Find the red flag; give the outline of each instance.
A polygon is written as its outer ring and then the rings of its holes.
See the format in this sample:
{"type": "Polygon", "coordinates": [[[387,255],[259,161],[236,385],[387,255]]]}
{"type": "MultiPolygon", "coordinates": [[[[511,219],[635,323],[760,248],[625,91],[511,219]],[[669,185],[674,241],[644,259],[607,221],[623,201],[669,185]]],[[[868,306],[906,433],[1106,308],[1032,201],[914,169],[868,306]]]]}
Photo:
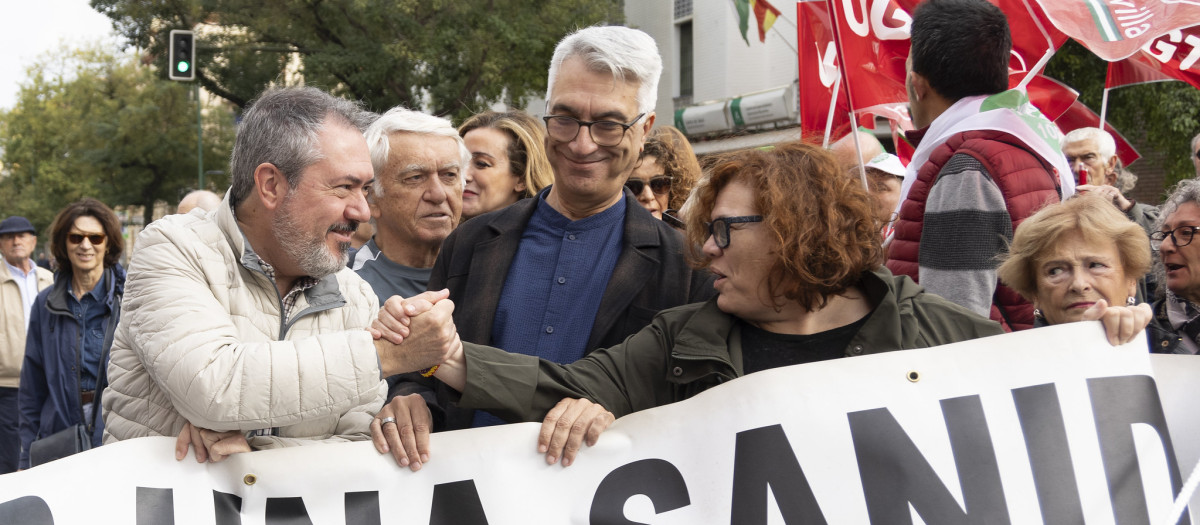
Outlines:
{"type": "Polygon", "coordinates": [[[1146,58],[1139,53],[1120,61],[1108,63],[1105,87],[1110,89],[1124,86],[1147,83],[1176,80],[1161,72],[1155,65],[1146,63],[1146,58]]]}
{"type": "Polygon", "coordinates": [[[908,55],[911,17],[895,0],[877,0],[868,11],[863,0],[828,0],[835,22],[834,33],[843,70],[842,74],[851,108],[864,110],[880,105],[907,101],[905,61],[908,55]]]}
{"type": "MultiPolygon", "coordinates": [[[[1012,55],[1010,62],[1010,72],[1029,72],[1048,50],[1057,50],[1069,37],[1054,27],[1036,0],[988,0],[1003,11],[1008,21],[1013,42],[1012,55]],[[1043,35],[1042,28],[1048,33],[1043,35]]],[[[895,0],[898,6],[909,13],[914,11],[920,0],[895,0]]]]}
{"type": "MultiPolygon", "coordinates": [[[[1079,94],[1076,90],[1054,79],[1038,74],[1026,85],[1026,93],[1031,103],[1049,119],[1053,121],[1066,112],[1078,98],[1079,94]]],[[[1010,88],[1016,86],[1024,77],[1026,73],[1011,73],[1009,78],[1010,88]]]]}
{"type": "Polygon", "coordinates": [[[1200,26],[1193,26],[1182,30],[1174,30],[1154,40],[1134,55],[1122,61],[1110,63],[1105,87],[1111,88],[1140,83],[1170,80],[1181,80],[1200,89],[1200,26]]]}
{"type": "Polygon", "coordinates": [[[1163,34],[1194,25],[1200,18],[1200,2],[1187,0],[1036,0],[1054,25],[1060,30],[1078,41],[1094,53],[1108,61],[1120,60],[1137,53],[1140,48],[1163,34]]]}
{"type": "MultiPolygon", "coordinates": [[[[837,55],[827,0],[803,0],[797,3],[799,39],[799,67],[800,119],[803,137],[824,136],[830,109],[830,103],[834,86],[838,82],[840,74],[837,63],[837,55]]],[[[840,86],[831,136],[838,136],[848,130],[850,125],[848,115],[849,108],[844,86],[840,86]]]]}
{"type": "Polygon", "coordinates": [[[989,0],[1004,12],[1008,20],[1013,45],[1010,62],[1010,72],[1030,72],[1047,51],[1055,51],[1065,43],[1068,37],[1053,25],[1035,0],[989,0]]]}
{"type": "Polygon", "coordinates": [[[765,42],[766,33],[781,14],[779,10],[765,0],[751,0],[753,10],[757,20],[757,26],[760,42],[765,42]]]}
{"type": "MultiPolygon", "coordinates": [[[[1079,128],[1088,127],[1098,127],[1099,121],[1099,116],[1082,103],[1076,100],[1065,113],[1064,113],[1054,122],[1064,134],[1079,128]]],[[[1128,166],[1140,158],[1140,155],[1132,145],[1114,128],[1110,124],[1106,123],[1104,128],[1116,141],[1117,155],[1125,166],[1128,166]]]]}

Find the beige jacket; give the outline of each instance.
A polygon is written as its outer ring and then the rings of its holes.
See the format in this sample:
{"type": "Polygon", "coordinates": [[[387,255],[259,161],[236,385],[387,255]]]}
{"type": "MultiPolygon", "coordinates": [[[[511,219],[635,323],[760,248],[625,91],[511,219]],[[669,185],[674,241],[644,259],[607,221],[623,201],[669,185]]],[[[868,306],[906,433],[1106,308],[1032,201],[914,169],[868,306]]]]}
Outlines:
{"type": "Polygon", "coordinates": [[[155,435],[176,436],[187,421],[210,430],[270,431],[274,435],[251,437],[250,443],[255,449],[333,441],[368,439],[370,421],[387,394],[371,337],[365,329],[378,311],[378,300],[368,284],[347,268],[323,279],[299,298],[290,323],[281,323],[281,300],[273,283],[263,274],[230,209],[228,198],[210,214],[171,215],[153,223],[141,233],[129,269],[122,314],[111,352],[110,384],[104,393],[105,442],[155,435]]]}
{"type": "MultiPolygon", "coordinates": [[[[26,322],[21,295],[17,282],[2,259],[0,259],[0,387],[17,389],[24,357],[26,336],[26,322]]],[[[37,278],[37,287],[39,292],[53,284],[53,275],[50,271],[34,265],[37,278]]]]}

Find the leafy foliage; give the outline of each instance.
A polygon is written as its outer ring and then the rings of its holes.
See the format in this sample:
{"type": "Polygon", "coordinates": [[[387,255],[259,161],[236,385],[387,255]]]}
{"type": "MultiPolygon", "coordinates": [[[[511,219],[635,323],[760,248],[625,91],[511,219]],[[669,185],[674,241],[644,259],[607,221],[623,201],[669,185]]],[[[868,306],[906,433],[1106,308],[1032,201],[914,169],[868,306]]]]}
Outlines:
{"type": "Polygon", "coordinates": [[[382,111],[397,105],[421,108],[459,120],[497,101],[519,106],[545,90],[547,68],[555,43],[570,30],[599,23],[620,23],[622,16],[622,0],[543,0],[536,2],[525,0],[286,0],[267,2],[252,0],[171,0],[160,2],[133,0],[92,0],[92,6],[114,20],[114,26],[133,44],[161,57],[166,55],[167,35],[171,29],[193,28],[197,31],[199,79],[206,89],[242,107],[269,83],[292,84],[287,62],[296,55],[304,82],[365,103],[371,110],[382,111]]]}
{"type": "MultiPolygon", "coordinates": [[[[1161,82],[1124,87],[1110,91],[1107,120],[1130,140],[1147,146],[1166,155],[1164,162],[1168,187],[1179,180],[1194,176],[1195,170],[1190,160],[1190,140],[1200,129],[1200,90],[1184,82],[1161,82]]],[[[1061,80],[1080,92],[1080,100],[1098,113],[1101,106],[1107,68],[1106,62],[1072,40],[1062,47],[1051,60],[1045,70],[1048,76],[1061,80]]]]}
{"type": "MultiPolygon", "coordinates": [[[[197,178],[196,108],[189,85],[160,79],[155,71],[140,64],[137,56],[116,54],[95,47],[76,51],[65,50],[45,56],[29,69],[29,79],[22,85],[15,106],[0,116],[0,145],[3,149],[4,174],[0,181],[0,201],[7,202],[6,214],[22,214],[41,226],[48,225],[56,212],[68,203],[85,196],[93,196],[110,205],[145,205],[144,220],[149,221],[156,200],[176,202],[185,190],[195,186],[197,178]]],[[[205,163],[211,166],[227,165],[233,130],[232,112],[222,106],[207,110],[205,133],[205,163]]],[[[212,187],[225,188],[226,180],[214,180],[212,187]]]]}

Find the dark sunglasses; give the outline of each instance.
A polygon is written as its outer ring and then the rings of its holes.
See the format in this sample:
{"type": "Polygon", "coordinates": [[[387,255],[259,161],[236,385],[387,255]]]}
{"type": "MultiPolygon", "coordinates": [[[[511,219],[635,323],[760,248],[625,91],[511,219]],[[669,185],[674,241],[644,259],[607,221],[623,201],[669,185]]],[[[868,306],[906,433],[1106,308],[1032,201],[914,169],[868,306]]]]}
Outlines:
{"type": "Polygon", "coordinates": [[[87,235],[71,233],[67,235],[67,240],[72,244],[81,244],[85,238],[89,240],[92,245],[98,245],[104,243],[106,236],[105,234],[91,234],[87,235]]]}
{"type": "MultiPolygon", "coordinates": [[[[667,195],[671,189],[672,177],[664,175],[651,177],[648,182],[652,192],[657,195],[667,195]]],[[[641,179],[631,177],[625,182],[625,186],[629,188],[635,195],[641,194],[647,182],[641,179]]]]}

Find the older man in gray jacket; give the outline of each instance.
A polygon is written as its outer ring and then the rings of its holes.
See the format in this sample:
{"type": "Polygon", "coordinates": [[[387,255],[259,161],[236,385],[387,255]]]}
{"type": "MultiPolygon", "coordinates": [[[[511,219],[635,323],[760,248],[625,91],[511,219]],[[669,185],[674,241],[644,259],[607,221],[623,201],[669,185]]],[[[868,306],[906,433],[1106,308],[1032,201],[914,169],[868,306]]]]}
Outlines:
{"type": "Polygon", "coordinates": [[[381,377],[432,366],[459,344],[451,316],[454,304],[440,300],[428,320],[415,319],[407,339],[399,346],[371,336],[367,329],[380,308],[371,287],[346,267],[347,251],[357,224],[370,218],[365,195],[374,175],[362,131],[371,117],[355,105],[312,88],[268,90],[256,101],[240,123],[231,160],[232,186],[219,207],[207,214],[172,215],[149,226],[141,235],[129,269],[123,313],[111,352],[110,385],[103,398],[107,441],[154,435],[178,436],[177,460],[193,445],[197,460],[219,460],[233,452],[317,442],[366,439],[373,414],[380,407],[387,389],[381,377]],[[415,360],[398,352],[409,345],[422,349],[415,360]]]}

